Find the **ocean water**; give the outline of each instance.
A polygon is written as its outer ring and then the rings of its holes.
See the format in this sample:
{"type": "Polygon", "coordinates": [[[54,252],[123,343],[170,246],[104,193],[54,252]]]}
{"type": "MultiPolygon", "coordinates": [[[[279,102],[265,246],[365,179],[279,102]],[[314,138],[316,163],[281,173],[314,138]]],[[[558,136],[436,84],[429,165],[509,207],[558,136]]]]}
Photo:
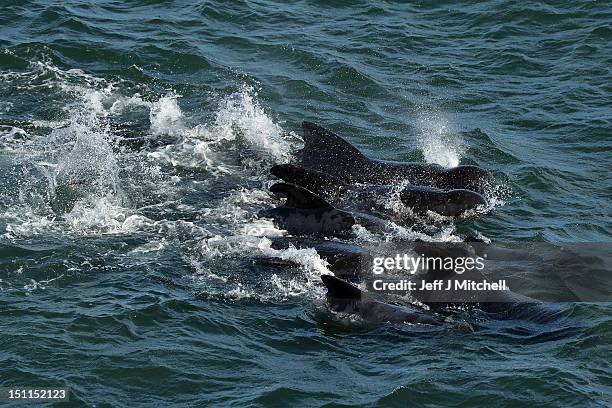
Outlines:
{"type": "MultiPolygon", "coordinates": [[[[479,218],[430,233],[428,239],[447,242],[472,232],[497,243],[553,244],[610,243],[612,231],[612,9],[608,1],[552,1],[544,3],[503,0],[480,2],[351,2],[345,1],[253,2],[64,1],[2,1],[0,21],[0,386],[70,387],[72,400],[64,406],[316,406],[599,407],[612,405],[612,307],[609,302],[577,302],[557,304],[580,328],[518,320],[498,320],[477,311],[465,313],[477,330],[468,335],[433,332],[414,326],[368,325],[335,316],[326,307],[320,275],[329,271],[313,249],[272,250],[269,238],[284,234],[256,213],[277,203],[267,190],[273,179],[267,171],[301,146],[301,121],[314,121],[347,138],[369,156],[388,160],[423,161],[444,165],[477,164],[493,172],[497,182],[490,210],[479,218]],[[258,256],[274,256],[295,262],[297,266],[277,267],[256,262],[258,256]]],[[[399,227],[397,238],[423,238],[423,232],[399,227]]],[[[365,235],[358,239],[369,244],[378,238],[365,235]]],[[[533,278],[525,271],[525,291],[533,278]]]]}

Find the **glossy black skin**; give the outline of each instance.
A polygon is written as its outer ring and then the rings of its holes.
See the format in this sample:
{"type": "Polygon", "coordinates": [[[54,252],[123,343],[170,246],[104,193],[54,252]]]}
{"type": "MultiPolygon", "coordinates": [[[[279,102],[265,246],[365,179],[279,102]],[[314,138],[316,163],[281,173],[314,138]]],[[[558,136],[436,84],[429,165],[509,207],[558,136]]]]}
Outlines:
{"type": "MultiPolygon", "coordinates": [[[[564,317],[563,310],[534,299],[509,291],[486,291],[463,292],[459,295],[452,294],[453,301],[448,301],[447,293],[438,291],[417,291],[410,292],[418,300],[436,310],[459,307],[477,308],[488,313],[494,314],[501,319],[518,319],[541,323],[549,322],[564,317]]],[[[354,245],[335,241],[278,237],[273,239],[272,247],[276,249],[285,249],[292,245],[298,248],[314,248],[321,257],[329,262],[328,268],[339,278],[356,282],[373,278],[371,268],[374,254],[368,250],[354,245]]],[[[383,304],[384,306],[363,302],[355,304],[345,299],[332,297],[330,303],[332,310],[357,314],[367,320],[378,320],[372,316],[389,321],[401,321],[406,318],[402,313],[406,309],[400,307],[399,311],[395,310],[396,306],[383,304]],[[390,311],[386,306],[393,306],[390,311]]],[[[463,243],[444,244],[425,242],[406,243],[405,250],[429,257],[476,257],[483,250],[491,247],[487,245],[474,249],[471,244],[463,243]]],[[[457,280],[468,279],[479,281],[483,279],[483,275],[478,271],[466,272],[461,275],[444,271],[431,270],[425,275],[417,275],[416,280],[419,287],[421,279],[430,282],[441,279],[445,288],[447,280],[457,280]]],[[[493,255],[490,259],[496,259],[493,255]]]]}
{"type": "Polygon", "coordinates": [[[487,206],[487,201],[483,196],[476,192],[463,189],[457,189],[446,191],[430,187],[407,187],[400,192],[400,198],[403,203],[417,214],[422,215],[430,211],[449,217],[462,217],[471,211],[474,212],[487,206]]]}
{"type": "Polygon", "coordinates": [[[321,278],[328,290],[327,299],[330,309],[337,312],[357,315],[367,322],[386,323],[416,323],[427,324],[437,326],[443,325],[442,321],[433,317],[433,316],[404,307],[385,303],[375,300],[367,298],[359,289],[336,277],[329,275],[322,275],[321,278]]]}
{"type": "Polygon", "coordinates": [[[388,232],[388,223],[382,219],[366,214],[345,211],[335,208],[320,197],[303,187],[286,183],[277,183],[269,188],[276,195],[287,198],[283,205],[267,210],[260,211],[259,216],[265,218],[271,218],[278,227],[287,231],[292,235],[304,236],[325,237],[354,238],[355,234],[353,227],[358,224],[373,233],[381,233],[388,232]]]}
{"type": "Polygon", "coordinates": [[[332,237],[349,238],[353,237],[352,227],[356,224],[356,220],[351,214],[335,209],[322,209],[318,208],[314,209],[303,209],[290,207],[284,205],[267,210],[263,210],[259,212],[259,217],[272,219],[277,227],[287,231],[290,235],[321,237],[332,237]]]}
{"type": "MultiPolygon", "coordinates": [[[[452,291],[425,290],[410,292],[413,296],[422,302],[437,310],[441,308],[456,307],[475,307],[488,313],[495,314],[498,318],[519,319],[541,323],[550,322],[563,316],[564,312],[558,308],[544,303],[536,299],[519,294],[510,290],[500,291],[452,291]]],[[[421,243],[414,249],[425,256],[454,257],[476,257],[483,250],[492,255],[486,258],[490,260],[496,259],[495,255],[496,250],[487,252],[486,248],[492,248],[478,244],[457,243],[441,246],[431,243],[421,243]],[[476,245],[475,249],[472,245],[476,245]]],[[[486,278],[480,271],[476,270],[467,271],[461,274],[440,270],[430,270],[424,275],[417,278],[418,287],[421,279],[430,282],[437,280],[443,280],[443,287],[446,287],[448,281],[460,281],[464,280],[481,281],[486,278]]],[[[488,280],[495,280],[495,278],[488,278],[488,280]]],[[[519,256],[518,251],[514,256],[519,256]]],[[[505,250],[500,253],[505,254],[505,250]]]]}
{"type": "Polygon", "coordinates": [[[361,280],[365,273],[366,268],[371,268],[373,258],[370,252],[358,246],[341,242],[326,240],[302,239],[295,237],[289,239],[285,237],[276,237],[272,239],[272,249],[287,249],[291,245],[297,248],[314,248],[319,256],[323,259],[328,262],[327,268],[338,277],[349,280],[361,280]]]}
{"type": "Polygon", "coordinates": [[[407,183],[417,186],[425,186],[434,187],[445,190],[456,189],[463,189],[482,192],[492,183],[492,176],[485,170],[479,167],[470,165],[460,166],[448,169],[436,164],[422,163],[385,161],[368,158],[343,139],[322,127],[310,122],[303,122],[305,147],[295,154],[296,163],[306,168],[329,174],[342,179],[349,183],[394,184],[392,185],[407,183]]]}
{"type": "MultiPolygon", "coordinates": [[[[283,164],[272,167],[271,173],[287,182],[299,185],[335,203],[346,201],[351,201],[359,207],[368,209],[380,207],[381,198],[391,197],[398,188],[390,185],[357,185],[348,183],[341,179],[318,171],[310,170],[291,164],[283,164]]],[[[445,191],[434,187],[414,186],[401,187],[399,194],[401,201],[417,215],[425,215],[429,210],[448,217],[462,217],[470,212],[474,213],[478,210],[486,207],[488,201],[480,194],[470,190],[462,190],[458,189],[445,191]]],[[[377,209],[381,211],[385,209],[381,208],[377,209]]]]}
{"type": "Polygon", "coordinates": [[[332,208],[318,208],[310,209],[294,208],[283,205],[267,210],[259,211],[259,217],[272,219],[277,227],[286,231],[292,235],[301,236],[324,237],[352,238],[356,237],[353,226],[357,224],[361,225],[369,231],[375,233],[382,233],[387,232],[387,223],[383,220],[366,214],[352,213],[332,208]]]}

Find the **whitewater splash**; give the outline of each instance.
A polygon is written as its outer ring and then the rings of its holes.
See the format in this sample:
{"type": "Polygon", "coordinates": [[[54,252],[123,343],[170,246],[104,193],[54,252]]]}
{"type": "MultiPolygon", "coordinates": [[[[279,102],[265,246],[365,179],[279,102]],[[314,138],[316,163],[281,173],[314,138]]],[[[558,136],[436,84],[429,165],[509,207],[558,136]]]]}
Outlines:
{"type": "MultiPolygon", "coordinates": [[[[3,197],[1,220],[6,224],[2,238],[14,241],[39,236],[59,236],[68,241],[83,236],[97,236],[101,234],[135,234],[151,237],[130,252],[131,257],[154,256],[178,246],[184,251],[185,260],[193,266],[195,289],[224,296],[277,296],[278,277],[267,277],[267,290],[212,272],[233,258],[243,259],[247,247],[251,254],[288,256],[263,245],[267,236],[284,234],[268,221],[256,219],[257,210],[270,201],[266,182],[270,165],[285,161],[294,147],[280,125],[275,122],[260,104],[253,87],[243,86],[233,93],[218,98],[210,123],[196,123],[181,109],[181,96],[173,91],[161,96],[122,93],[123,86],[76,70],[64,71],[47,62],[33,62],[31,71],[11,74],[3,73],[0,79],[4,85],[62,95],[63,104],[57,106],[59,119],[54,121],[33,120],[26,128],[2,126],[0,149],[12,152],[9,169],[12,190],[3,197]],[[152,147],[138,150],[123,147],[122,143],[131,138],[153,141],[152,147]],[[216,190],[220,196],[209,201],[185,202],[186,195],[205,196],[216,190]],[[165,218],[174,212],[183,213],[186,219],[165,218]],[[135,124],[136,133],[124,124],[135,124]]],[[[295,250],[292,259],[309,270],[320,270],[322,261],[311,251],[295,250]]],[[[317,280],[311,276],[304,287],[295,282],[293,293],[303,292],[317,280]]],[[[3,104],[3,112],[11,108],[12,104],[3,104]]],[[[29,285],[26,290],[42,289],[29,285]]]]}
{"type": "Polygon", "coordinates": [[[220,102],[212,124],[201,124],[191,127],[187,126],[184,116],[177,103],[177,96],[166,97],[162,98],[151,106],[151,130],[154,135],[180,136],[181,140],[149,154],[153,158],[176,167],[196,168],[205,169],[215,176],[220,176],[250,169],[262,172],[272,163],[277,163],[287,160],[293,147],[287,138],[281,126],[274,122],[257,101],[255,89],[244,85],[239,91],[223,98],[220,102]],[[240,156],[238,161],[225,154],[229,148],[237,148],[244,147],[250,154],[240,156]]]}
{"type": "Polygon", "coordinates": [[[466,148],[463,141],[459,136],[457,131],[447,117],[438,112],[430,112],[421,110],[418,120],[418,125],[420,133],[418,141],[426,162],[438,164],[448,168],[458,166],[466,148]]]}
{"type": "MultiPolygon", "coordinates": [[[[180,106],[180,95],[173,92],[156,99],[136,94],[122,96],[120,83],[112,83],[77,70],[64,71],[47,62],[36,61],[31,64],[32,71],[18,73],[2,73],[2,80],[10,86],[33,89],[46,87],[64,95],[68,103],[61,108],[66,118],[53,122],[39,121],[32,127],[49,130],[46,134],[31,134],[20,128],[2,128],[2,148],[16,150],[12,174],[18,181],[18,190],[5,204],[5,214],[10,214],[7,232],[14,235],[35,235],[46,231],[85,234],[133,232],[134,224],[127,221],[144,206],[174,202],[179,193],[178,184],[185,176],[173,168],[207,172],[214,177],[232,176],[233,180],[263,178],[260,169],[286,159],[292,149],[281,127],[270,118],[258,102],[253,88],[244,86],[234,93],[221,98],[212,123],[192,125],[180,106]],[[142,137],[154,140],[169,137],[173,139],[152,150],[140,152],[117,149],[118,142],[124,141],[124,135],[115,132],[116,124],[124,122],[150,123],[142,137]],[[251,152],[241,157],[233,157],[226,152],[239,152],[241,147],[251,152]]],[[[217,213],[238,210],[229,206],[217,208],[217,213]]]]}

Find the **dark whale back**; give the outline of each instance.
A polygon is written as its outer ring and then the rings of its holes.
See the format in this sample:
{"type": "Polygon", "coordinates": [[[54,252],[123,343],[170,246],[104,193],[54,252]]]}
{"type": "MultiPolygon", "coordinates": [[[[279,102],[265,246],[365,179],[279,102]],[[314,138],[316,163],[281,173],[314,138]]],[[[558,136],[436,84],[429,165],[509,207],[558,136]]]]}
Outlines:
{"type": "Polygon", "coordinates": [[[330,275],[321,275],[321,279],[328,290],[327,297],[333,302],[339,302],[358,301],[362,299],[362,291],[349,283],[334,276],[330,275]]]}
{"type": "Polygon", "coordinates": [[[309,235],[321,237],[329,236],[348,237],[353,237],[352,228],[357,222],[351,213],[337,209],[321,198],[303,187],[286,183],[277,183],[269,189],[278,196],[286,197],[286,202],[282,205],[268,210],[264,210],[259,213],[260,217],[272,218],[276,225],[294,235],[309,235]]]}
{"type": "Polygon", "coordinates": [[[260,211],[259,216],[267,218],[271,218],[275,220],[276,225],[295,235],[311,235],[319,237],[329,237],[352,238],[356,235],[352,227],[357,224],[374,233],[390,232],[388,222],[371,215],[359,213],[353,213],[335,208],[325,200],[304,187],[287,183],[277,183],[269,189],[276,194],[286,198],[285,204],[272,209],[260,211]]]}
{"type": "MultiPolygon", "coordinates": [[[[343,203],[349,200],[359,208],[368,211],[373,208],[377,208],[379,212],[384,212],[384,208],[380,208],[380,199],[386,196],[390,197],[398,189],[394,186],[388,185],[349,185],[340,177],[319,171],[305,168],[294,164],[282,164],[274,166],[270,169],[271,174],[289,183],[301,186],[334,203],[343,203]]],[[[422,215],[432,211],[444,216],[455,217],[460,217],[470,210],[475,211],[486,207],[487,203],[486,199],[477,192],[463,189],[443,190],[435,187],[413,186],[407,186],[400,190],[400,200],[417,215],[422,215]]]]}
{"type": "Polygon", "coordinates": [[[345,281],[331,275],[321,275],[322,280],[327,289],[327,299],[331,309],[338,312],[354,314],[369,322],[374,322],[381,323],[385,322],[394,323],[418,323],[436,326],[448,326],[450,329],[463,332],[470,332],[474,330],[469,324],[460,322],[447,324],[440,319],[433,315],[401,306],[394,305],[367,298],[360,289],[345,281]]]}
{"type": "Polygon", "coordinates": [[[304,139],[304,147],[296,153],[296,158],[305,168],[322,172],[332,175],[347,178],[350,182],[355,181],[359,172],[370,165],[369,159],[365,156],[355,147],[334,133],[320,126],[306,121],[302,123],[304,139]]]}
{"type": "Polygon", "coordinates": [[[306,168],[292,164],[280,164],[272,167],[270,171],[271,174],[289,183],[301,186],[319,195],[325,195],[342,190],[347,187],[346,183],[338,177],[322,172],[306,168]]]}
{"type": "MultiPolygon", "coordinates": [[[[283,236],[281,237],[271,237],[271,248],[278,250],[286,249],[292,246],[300,249],[309,248],[314,248],[318,255],[328,263],[327,268],[335,274],[333,275],[349,280],[353,280],[362,278],[372,265],[372,254],[365,249],[359,246],[338,241],[319,239],[288,237],[283,236]]],[[[278,262],[265,262],[268,263],[280,263],[278,262]]]]}
{"type": "Polygon", "coordinates": [[[315,209],[328,210],[334,208],[329,203],[306,189],[299,186],[286,183],[278,183],[270,186],[270,191],[278,195],[284,196],[286,199],[285,206],[298,209],[315,209]]]}
{"type": "Polygon", "coordinates": [[[383,161],[368,158],[355,147],[334,133],[320,126],[310,122],[303,122],[304,142],[304,148],[295,153],[295,160],[306,168],[329,174],[342,179],[348,183],[398,184],[406,182],[410,184],[436,187],[444,189],[467,189],[482,192],[493,179],[488,172],[476,166],[459,166],[449,169],[442,168],[439,164],[383,161]]]}

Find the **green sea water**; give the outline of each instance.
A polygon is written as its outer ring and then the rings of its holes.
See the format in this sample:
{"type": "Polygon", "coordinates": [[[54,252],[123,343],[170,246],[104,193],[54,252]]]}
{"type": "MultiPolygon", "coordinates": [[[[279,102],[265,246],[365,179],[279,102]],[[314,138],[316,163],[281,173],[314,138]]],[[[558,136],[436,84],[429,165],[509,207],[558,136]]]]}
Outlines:
{"type": "MultiPolygon", "coordinates": [[[[447,241],[471,232],[497,243],[545,244],[610,243],[612,232],[612,6],[606,1],[487,2],[211,1],[206,2],[120,1],[0,1],[0,387],[70,387],[70,401],[60,406],[234,406],[595,407],[612,406],[612,307],[609,302],[571,302],[556,305],[581,326],[575,331],[556,323],[540,324],[520,319],[500,320],[474,310],[465,315],[477,330],[471,335],[446,334],[411,326],[367,325],[339,318],[327,309],[319,275],[327,269],[313,250],[274,251],[266,237],[283,233],[256,214],[276,202],[268,193],[270,165],[286,162],[301,145],[301,121],[314,121],[345,137],[372,158],[444,164],[478,164],[494,173],[497,184],[490,211],[475,220],[426,233],[434,240],[447,241]],[[260,255],[290,258],[297,266],[280,268],[254,261],[260,255]]],[[[526,291],[554,298],[528,270],[520,271],[526,291]]],[[[400,237],[419,238],[423,232],[406,228],[400,237]]]]}

